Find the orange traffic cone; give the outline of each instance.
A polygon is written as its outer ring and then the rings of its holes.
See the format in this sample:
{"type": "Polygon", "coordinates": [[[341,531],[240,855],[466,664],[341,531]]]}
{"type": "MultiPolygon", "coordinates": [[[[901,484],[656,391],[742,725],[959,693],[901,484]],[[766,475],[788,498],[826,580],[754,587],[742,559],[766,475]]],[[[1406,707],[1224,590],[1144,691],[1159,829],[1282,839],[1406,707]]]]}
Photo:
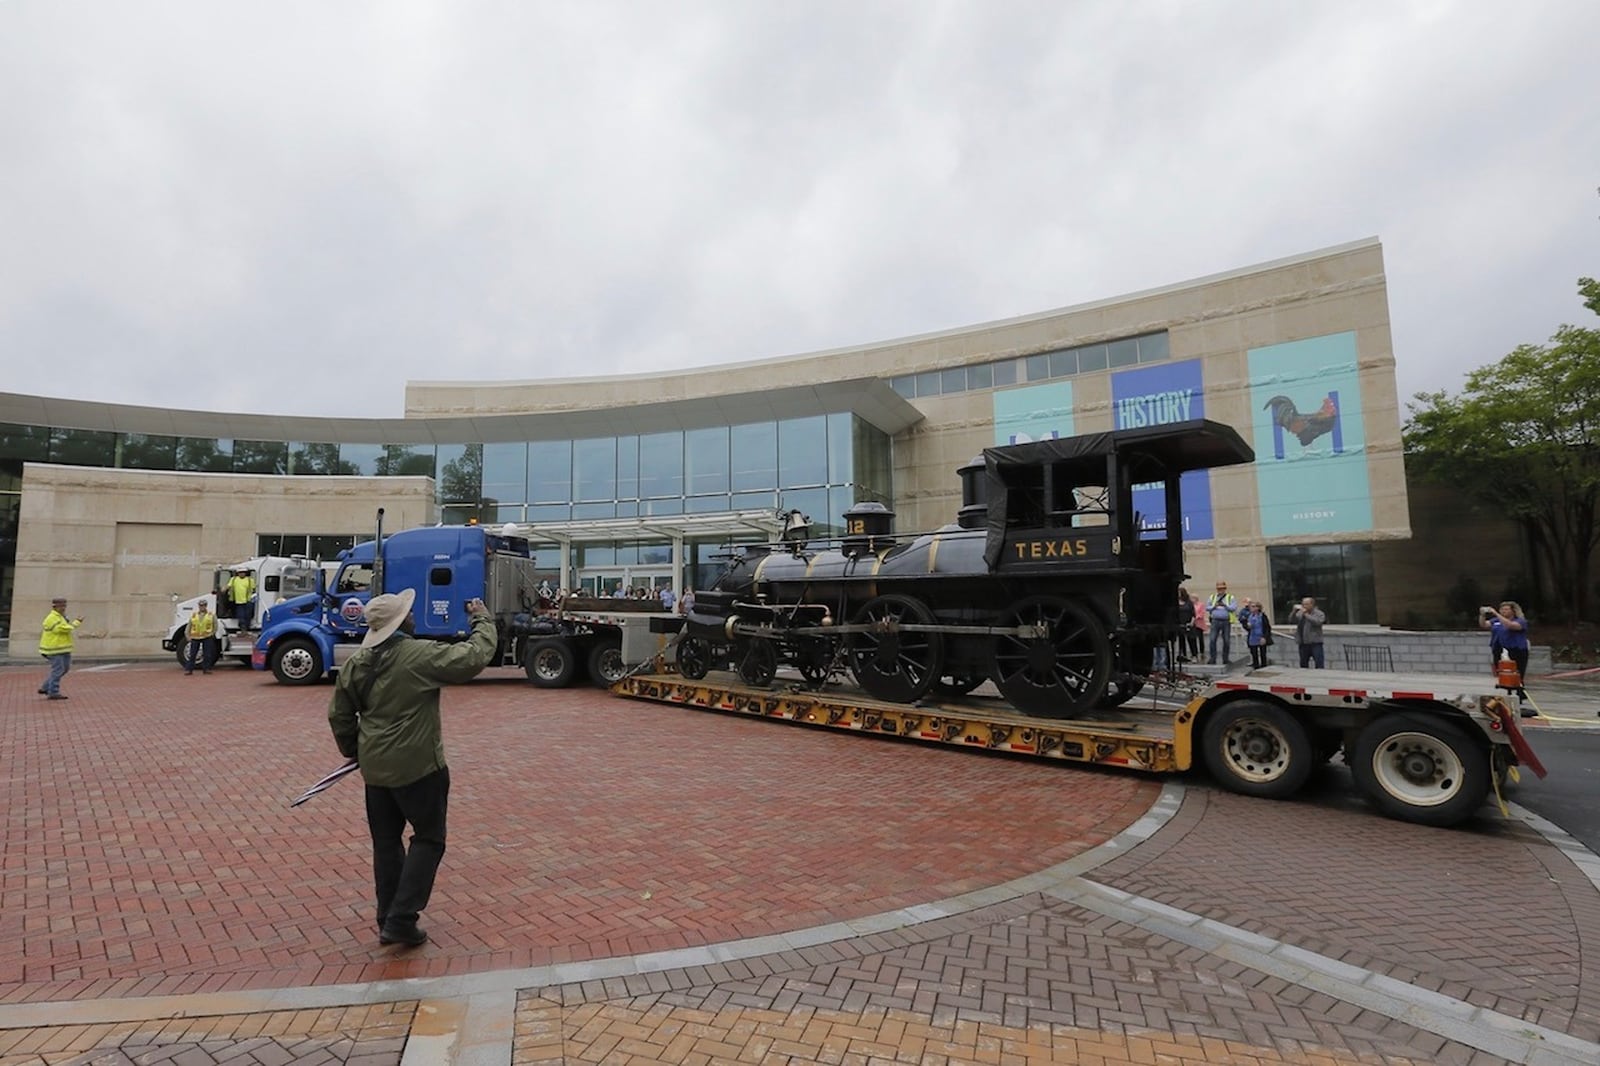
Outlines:
{"type": "Polygon", "coordinates": [[[1519,691],[1522,687],[1522,679],[1515,663],[1511,658],[1506,650],[1502,648],[1500,658],[1496,665],[1496,685],[1509,691],[1519,691]]]}

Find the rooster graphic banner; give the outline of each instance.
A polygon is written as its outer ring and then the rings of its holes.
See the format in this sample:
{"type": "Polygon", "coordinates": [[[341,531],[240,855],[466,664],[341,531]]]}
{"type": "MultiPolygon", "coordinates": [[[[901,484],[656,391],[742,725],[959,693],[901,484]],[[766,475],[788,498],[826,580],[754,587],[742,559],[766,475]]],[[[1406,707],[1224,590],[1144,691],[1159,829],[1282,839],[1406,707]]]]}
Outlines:
{"type": "Polygon", "coordinates": [[[1360,532],[1372,529],[1372,510],[1364,435],[1355,333],[1346,332],[1248,350],[1248,361],[1261,532],[1266,537],[1318,533],[1360,532]]]}
{"type": "MultiPolygon", "coordinates": [[[[1200,359],[1158,364],[1113,374],[1111,383],[1114,429],[1125,429],[1167,424],[1206,417],[1200,359]]],[[[1184,474],[1180,482],[1184,507],[1182,531],[1185,541],[1214,538],[1209,471],[1199,470],[1184,474]]],[[[1140,517],[1141,539],[1164,537],[1167,521],[1164,493],[1160,485],[1134,485],[1133,504],[1140,517]]]]}

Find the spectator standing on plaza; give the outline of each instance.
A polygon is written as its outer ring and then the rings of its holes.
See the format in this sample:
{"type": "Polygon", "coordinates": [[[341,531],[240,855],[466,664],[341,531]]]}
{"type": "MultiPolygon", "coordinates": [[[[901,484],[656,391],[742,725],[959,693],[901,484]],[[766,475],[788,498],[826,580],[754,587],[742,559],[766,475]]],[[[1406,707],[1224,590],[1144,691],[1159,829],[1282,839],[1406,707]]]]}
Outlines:
{"type": "Polygon", "coordinates": [[[660,591],[659,595],[661,604],[663,611],[672,612],[676,601],[676,596],[670,586],[663,586],[660,591]]]}
{"type": "Polygon", "coordinates": [[[1197,663],[1205,653],[1206,639],[1209,626],[1209,617],[1204,600],[1196,596],[1191,596],[1194,622],[1191,632],[1191,656],[1197,663]]]}
{"type": "Polygon", "coordinates": [[[428,938],[417,922],[429,899],[446,844],[446,816],[450,779],[442,739],[439,690],[445,684],[466,682],[481,672],[494,656],[498,635],[492,616],[480,599],[467,603],[473,633],[466,643],[446,643],[412,638],[414,590],[407,588],[398,593],[375,596],[366,605],[367,630],[361,649],[339,672],[327,716],[340,753],[358,760],[365,785],[366,814],[373,847],[373,868],[380,944],[421,945],[428,938]],[[402,839],[408,822],[413,833],[407,848],[402,839]]]}
{"type": "Polygon", "coordinates": [[[228,590],[238,626],[242,630],[248,630],[252,628],[254,609],[255,581],[247,567],[238,567],[228,583],[228,590]]]}
{"type": "Polygon", "coordinates": [[[1258,601],[1248,601],[1240,617],[1241,625],[1245,632],[1247,645],[1250,655],[1252,668],[1261,668],[1267,666],[1267,643],[1270,638],[1270,626],[1262,604],[1258,601]]]}
{"type": "MultiPolygon", "coordinates": [[[[1484,606],[1480,612],[1480,628],[1491,631],[1491,648],[1498,648],[1497,657],[1501,650],[1515,663],[1519,677],[1525,679],[1530,653],[1529,624],[1519,604],[1513,601],[1503,601],[1497,609],[1484,606]]],[[[1520,698],[1526,699],[1526,691],[1520,687],[1515,691],[1520,698]]],[[[1534,711],[1524,708],[1523,716],[1533,716],[1534,711]]]]}
{"type": "Polygon", "coordinates": [[[1187,662],[1194,650],[1194,643],[1197,638],[1196,630],[1195,605],[1186,588],[1178,588],[1174,617],[1174,623],[1177,628],[1176,652],[1175,663],[1187,662]]]}
{"type": "Polygon", "coordinates": [[[1238,599],[1229,593],[1226,581],[1218,580],[1215,593],[1207,599],[1206,610],[1210,624],[1210,639],[1208,664],[1218,663],[1218,649],[1219,637],[1222,648],[1221,657],[1222,665],[1227,666],[1231,658],[1231,631],[1239,609],[1238,599]]]}
{"type": "Polygon", "coordinates": [[[57,597],[52,600],[52,608],[43,621],[39,648],[41,654],[49,663],[49,675],[37,692],[51,700],[62,700],[70,698],[60,691],[60,682],[70,669],[72,653],[74,648],[74,631],[82,624],[83,618],[69,619],[66,614],[68,603],[66,598],[57,597]]]}
{"type": "Polygon", "coordinates": [[[1291,611],[1290,619],[1296,623],[1296,633],[1299,646],[1299,666],[1305,669],[1314,661],[1316,669],[1325,669],[1325,656],[1323,627],[1326,621],[1325,613],[1317,607],[1315,598],[1307,596],[1291,611]]]}
{"type": "Polygon", "coordinates": [[[686,615],[690,613],[693,609],[695,600],[694,591],[691,587],[686,587],[682,595],[678,601],[678,613],[686,615]]]}
{"type": "Polygon", "coordinates": [[[204,674],[210,674],[216,658],[216,616],[209,612],[207,600],[200,599],[187,625],[187,647],[183,670],[186,676],[191,675],[195,666],[200,665],[204,674]]]}

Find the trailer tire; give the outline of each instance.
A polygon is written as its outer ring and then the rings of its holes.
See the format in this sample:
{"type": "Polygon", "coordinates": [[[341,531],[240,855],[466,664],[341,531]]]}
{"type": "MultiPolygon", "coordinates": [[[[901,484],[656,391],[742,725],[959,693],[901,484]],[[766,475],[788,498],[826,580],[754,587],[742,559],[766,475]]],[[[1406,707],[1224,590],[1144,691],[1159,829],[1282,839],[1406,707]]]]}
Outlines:
{"type": "Polygon", "coordinates": [[[595,643],[588,656],[588,670],[591,680],[599,687],[608,688],[620,681],[628,673],[628,667],[622,656],[620,639],[604,639],[595,643]]]}
{"type": "Polygon", "coordinates": [[[1479,811],[1488,796],[1493,771],[1490,756],[1460,727],[1433,715],[1404,711],[1384,715],[1369,723],[1358,735],[1351,763],[1352,773],[1361,789],[1384,814],[1406,821],[1437,827],[1453,826],[1479,811]]]}
{"type": "Polygon", "coordinates": [[[1284,798],[1294,794],[1306,783],[1316,763],[1316,750],[1304,725],[1287,709],[1265,701],[1236,700],[1215,711],[1206,722],[1203,735],[1206,766],[1215,780],[1230,791],[1263,798],[1284,798]]]}
{"type": "Polygon", "coordinates": [[[528,644],[524,662],[525,671],[530,682],[540,688],[565,688],[572,682],[577,670],[576,656],[568,640],[560,636],[543,638],[528,644]]]}
{"type": "Polygon", "coordinates": [[[288,685],[309,685],[317,683],[324,671],[320,652],[315,643],[302,637],[294,637],[280,641],[273,647],[270,658],[271,667],[277,682],[288,685]]]}

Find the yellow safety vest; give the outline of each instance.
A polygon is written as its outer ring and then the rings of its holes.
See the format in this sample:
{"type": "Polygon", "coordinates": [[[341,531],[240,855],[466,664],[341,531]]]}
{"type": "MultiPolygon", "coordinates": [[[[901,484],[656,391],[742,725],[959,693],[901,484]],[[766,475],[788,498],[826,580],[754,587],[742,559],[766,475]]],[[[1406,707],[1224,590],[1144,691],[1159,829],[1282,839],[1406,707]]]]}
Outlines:
{"type": "Polygon", "coordinates": [[[254,582],[252,578],[236,576],[229,581],[229,589],[233,603],[237,606],[248,603],[254,591],[254,582]]]}
{"type": "Polygon", "coordinates": [[[208,612],[202,614],[198,612],[191,616],[188,625],[188,638],[193,639],[208,639],[215,635],[216,616],[208,612]]]}
{"type": "Polygon", "coordinates": [[[44,655],[51,655],[72,652],[74,644],[73,632],[82,622],[70,620],[53,608],[43,621],[39,652],[44,655]]]}

